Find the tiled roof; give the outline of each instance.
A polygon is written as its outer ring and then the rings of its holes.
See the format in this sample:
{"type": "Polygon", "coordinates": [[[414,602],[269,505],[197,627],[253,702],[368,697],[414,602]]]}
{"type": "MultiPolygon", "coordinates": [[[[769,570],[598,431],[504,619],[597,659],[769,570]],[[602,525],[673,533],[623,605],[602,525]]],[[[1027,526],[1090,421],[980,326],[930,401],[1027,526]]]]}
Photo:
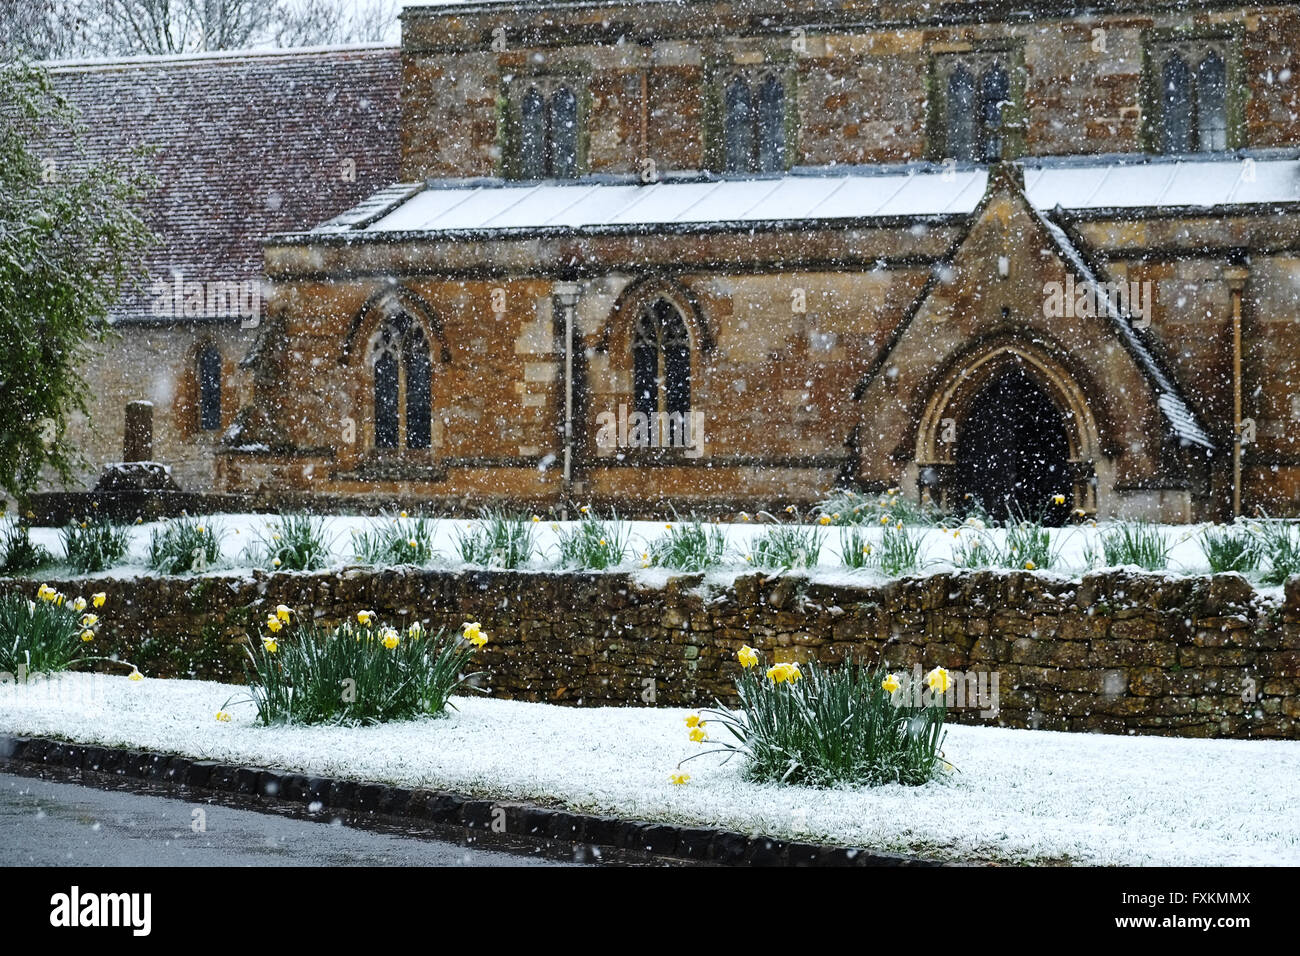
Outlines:
{"type": "MultiPolygon", "coordinates": [[[[397,47],[344,48],[58,64],[50,68],[56,85],[84,114],[89,152],[101,158],[119,158],[138,145],[158,150],[144,161],[158,182],[147,201],[146,217],[163,241],[150,255],[149,276],[172,284],[178,271],[186,281],[256,282],[262,275],[261,241],[272,233],[308,229],[344,211],[398,179],[400,53],[397,47]],[[348,160],[355,164],[355,176],[347,176],[348,160]]],[[[119,322],[151,318],[148,288],[122,304],[112,317],[119,322]]]]}

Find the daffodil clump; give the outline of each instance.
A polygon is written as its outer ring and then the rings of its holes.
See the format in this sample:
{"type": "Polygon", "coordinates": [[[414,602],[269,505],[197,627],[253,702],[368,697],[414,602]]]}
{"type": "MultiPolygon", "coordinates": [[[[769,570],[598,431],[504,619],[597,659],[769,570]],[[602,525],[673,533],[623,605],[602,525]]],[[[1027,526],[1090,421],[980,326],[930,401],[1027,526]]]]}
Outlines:
{"type": "Polygon", "coordinates": [[[99,658],[90,655],[102,623],[99,611],[108,599],[101,591],[89,597],[70,597],[48,585],[41,584],[32,600],[17,592],[0,596],[0,671],[13,676],[57,673],[99,658]]]}
{"type": "Polygon", "coordinates": [[[224,533],[220,524],[210,517],[192,517],[183,515],[166,521],[161,527],[151,530],[148,561],[149,567],[164,574],[177,575],[193,573],[203,573],[221,562],[221,543],[224,533]]]}
{"type": "Polygon", "coordinates": [[[434,524],[429,518],[422,516],[410,517],[403,511],[398,517],[386,519],[375,523],[367,530],[354,532],[352,541],[353,553],[358,562],[374,566],[386,566],[407,565],[426,566],[432,562],[436,554],[433,544],[434,524]]]}
{"type": "Polygon", "coordinates": [[[324,519],[306,514],[285,514],[271,521],[261,533],[256,534],[246,553],[247,557],[259,566],[272,570],[314,571],[327,567],[331,560],[330,541],[326,536],[324,519]]]}
{"type": "MultiPolygon", "coordinates": [[[[816,566],[819,560],[823,534],[819,526],[778,524],[770,527],[760,536],[754,540],[750,550],[751,561],[756,567],[770,569],[810,568],[816,566]]],[[[829,516],[824,516],[826,525],[830,523],[829,516]]]]}
{"type": "Polygon", "coordinates": [[[612,513],[611,519],[606,521],[598,517],[589,506],[583,506],[579,512],[579,521],[570,529],[557,528],[556,535],[559,564],[563,567],[596,570],[604,570],[621,564],[628,555],[629,530],[626,523],[619,520],[616,513],[612,513]]]}
{"type": "Polygon", "coordinates": [[[941,754],[946,710],[944,695],[952,681],[946,670],[937,667],[924,678],[930,694],[913,694],[908,673],[895,674],[851,662],[831,670],[813,662],[780,661],[765,666],[757,649],[744,645],[737,656],[742,669],[736,683],[739,707],[733,710],[722,705],[687,717],[688,737],[693,743],[712,746],[686,759],[719,751],[743,759],[745,777],[755,781],[824,787],[840,785],[924,784],[948,767],[941,754]]]}
{"type": "Polygon", "coordinates": [[[61,530],[60,534],[68,564],[77,571],[83,573],[97,573],[105,570],[120,562],[127,553],[129,545],[129,530],[127,526],[117,524],[101,514],[75,520],[61,530]]]}
{"type": "Polygon", "coordinates": [[[477,522],[467,522],[465,529],[456,531],[456,551],[463,562],[489,568],[518,569],[530,563],[537,552],[534,530],[538,522],[528,518],[498,509],[489,509],[482,512],[477,522]]]}
{"type": "Polygon", "coordinates": [[[686,521],[665,522],[663,534],[649,542],[643,554],[643,565],[664,567],[686,572],[698,572],[707,570],[722,563],[726,549],[726,537],[721,528],[716,526],[705,526],[697,517],[686,521]]]}
{"type": "MultiPolygon", "coordinates": [[[[947,520],[945,513],[933,504],[916,502],[904,495],[900,487],[894,486],[875,496],[848,490],[839,491],[824,498],[810,510],[818,524],[841,526],[895,524],[900,521],[909,526],[934,526],[947,520]]],[[[787,513],[798,519],[797,509],[789,508],[787,513]]]]}
{"type": "Polygon", "coordinates": [[[373,611],[361,609],[353,618],[330,628],[301,622],[293,609],[281,604],[271,611],[250,643],[246,668],[250,699],[262,724],[369,724],[445,714],[451,695],[477,674],[468,672],[469,659],[489,641],[479,622],[466,622],[459,632],[431,632],[418,621],[401,625],[385,622],[373,611]]]}
{"type": "Polygon", "coordinates": [[[3,538],[0,542],[0,574],[17,576],[35,572],[54,563],[54,557],[47,549],[31,540],[29,523],[23,521],[14,521],[7,524],[3,538]]]}

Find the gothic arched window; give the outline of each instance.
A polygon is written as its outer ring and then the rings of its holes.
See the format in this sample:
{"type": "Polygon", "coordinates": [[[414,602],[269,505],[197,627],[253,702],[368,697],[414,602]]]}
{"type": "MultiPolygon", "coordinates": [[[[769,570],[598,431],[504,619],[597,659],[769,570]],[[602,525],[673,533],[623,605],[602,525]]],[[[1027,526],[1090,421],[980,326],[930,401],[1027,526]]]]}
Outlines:
{"type": "Polygon", "coordinates": [[[1194,122],[1190,72],[1183,58],[1175,53],[1165,61],[1161,73],[1161,151],[1165,153],[1177,153],[1190,152],[1193,146],[1194,122]]]}
{"type": "Polygon", "coordinates": [[[402,447],[413,450],[431,448],[432,400],[432,368],[428,340],[422,327],[405,312],[399,312],[385,320],[374,337],[372,351],[374,375],[374,407],[375,411],[374,442],[376,448],[391,449],[402,447]]]}
{"type": "Polygon", "coordinates": [[[543,95],[536,87],[530,87],[523,97],[520,106],[519,166],[520,177],[527,179],[542,179],[546,172],[546,110],[543,95]]]}
{"type": "Polygon", "coordinates": [[[578,103],[576,95],[567,87],[561,87],[552,94],[550,109],[550,164],[549,175],[558,178],[571,178],[577,175],[578,155],[578,103]]]}
{"type": "Polygon", "coordinates": [[[640,309],[633,339],[633,404],[635,411],[644,414],[653,422],[660,413],[667,413],[668,432],[664,439],[673,446],[689,445],[695,436],[689,436],[691,400],[691,347],[686,324],[680,311],[667,299],[657,298],[640,309]]]}
{"type": "Polygon", "coordinates": [[[202,430],[210,431],[220,429],[222,422],[222,365],[220,351],[213,345],[206,345],[197,354],[197,368],[199,425],[202,430]]]}
{"type": "Polygon", "coordinates": [[[760,84],[758,99],[757,129],[758,149],[757,164],[759,172],[778,172],[785,168],[785,91],[781,78],[769,73],[760,84]]]}
{"type": "Polygon", "coordinates": [[[729,172],[750,172],[753,157],[754,133],[751,96],[749,86],[742,77],[737,76],[727,85],[725,93],[724,120],[725,170],[729,172]]]}
{"type": "Polygon", "coordinates": [[[996,61],[985,70],[980,82],[980,124],[981,142],[979,152],[981,160],[992,163],[1002,158],[1002,139],[1003,111],[1009,100],[1009,78],[1005,69],[996,61]]]}
{"type": "Polygon", "coordinates": [[[1201,62],[1197,69],[1197,129],[1198,137],[1197,148],[1201,151],[1215,151],[1227,149],[1228,139],[1227,94],[1226,71],[1224,61],[1212,50],[1201,62]]]}
{"type": "Polygon", "coordinates": [[[976,158],[975,132],[976,128],[976,93],[974,76],[963,62],[957,65],[949,77],[947,86],[946,147],[946,156],[956,160],[972,160],[976,158]]]}

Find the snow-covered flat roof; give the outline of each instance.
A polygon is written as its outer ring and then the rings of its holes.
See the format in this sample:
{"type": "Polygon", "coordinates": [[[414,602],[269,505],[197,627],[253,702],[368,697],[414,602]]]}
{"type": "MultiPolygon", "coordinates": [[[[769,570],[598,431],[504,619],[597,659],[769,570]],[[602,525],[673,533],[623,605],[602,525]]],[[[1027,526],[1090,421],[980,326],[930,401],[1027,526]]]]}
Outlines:
{"type": "MultiPolygon", "coordinates": [[[[380,233],[634,229],[652,226],[691,226],[868,218],[936,216],[971,213],[983,194],[987,177],[985,170],[967,170],[944,176],[914,172],[879,175],[798,176],[714,181],[661,182],[648,185],[613,182],[507,184],[497,182],[462,185],[431,185],[362,228],[380,233]]],[[[355,228],[346,215],[323,228],[355,228]]]]}
{"type": "MultiPolygon", "coordinates": [[[[315,233],[417,234],[629,232],[823,222],[916,219],[970,215],[985,193],[989,173],[982,167],[947,168],[926,163],[908,166],[796,171],[777,177],[675,180],[646,185],[614,179],[519,183],[499,180],[449,181],[396,185],[316,229],[315,233]]],[[[1111,157],[1092,162],[1026,162],[1026,193],[1035,208],[1075,210],[1205,207],[1300,203],[1300,160],[1293,157],[1264,159],[1230,158],[1145,161],[1111,157]]]]}
{"type": "Polygon", "coordinates": [[[1128,209],[1166,207],[1212,207],[1300,202],[1300,161],[1293,159],[1273,159],[1235,158],[1209,161],[1117,162],[1093,165],[1075,164],[1025,168],[1026,194],[1035,207],[1042,209],[1088,210],[1102,208],[1128,209]]]}

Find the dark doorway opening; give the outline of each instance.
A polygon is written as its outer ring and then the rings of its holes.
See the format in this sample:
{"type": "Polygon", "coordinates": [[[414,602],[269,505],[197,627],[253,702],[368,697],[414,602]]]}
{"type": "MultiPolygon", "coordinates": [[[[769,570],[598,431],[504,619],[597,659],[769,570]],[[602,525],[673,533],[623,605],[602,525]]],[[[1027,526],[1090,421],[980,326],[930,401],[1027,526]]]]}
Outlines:
{"type": "Polygon", "coordinates": [[[964,424],[959,428],[956,467],[958,503],[965,511],[980,506],[992,519],[1019,518],[1042,519],[1045,524],[1062,525],[1068,514],[1071,486],[1068,439],[1061,413],[1049,397],[1020,366],[1012,366],[991,379],[973,400],[964,424]],[[1057,505],[1053,500],[1056,495],[1065,495],[1066,503],[1057,505]]]}

